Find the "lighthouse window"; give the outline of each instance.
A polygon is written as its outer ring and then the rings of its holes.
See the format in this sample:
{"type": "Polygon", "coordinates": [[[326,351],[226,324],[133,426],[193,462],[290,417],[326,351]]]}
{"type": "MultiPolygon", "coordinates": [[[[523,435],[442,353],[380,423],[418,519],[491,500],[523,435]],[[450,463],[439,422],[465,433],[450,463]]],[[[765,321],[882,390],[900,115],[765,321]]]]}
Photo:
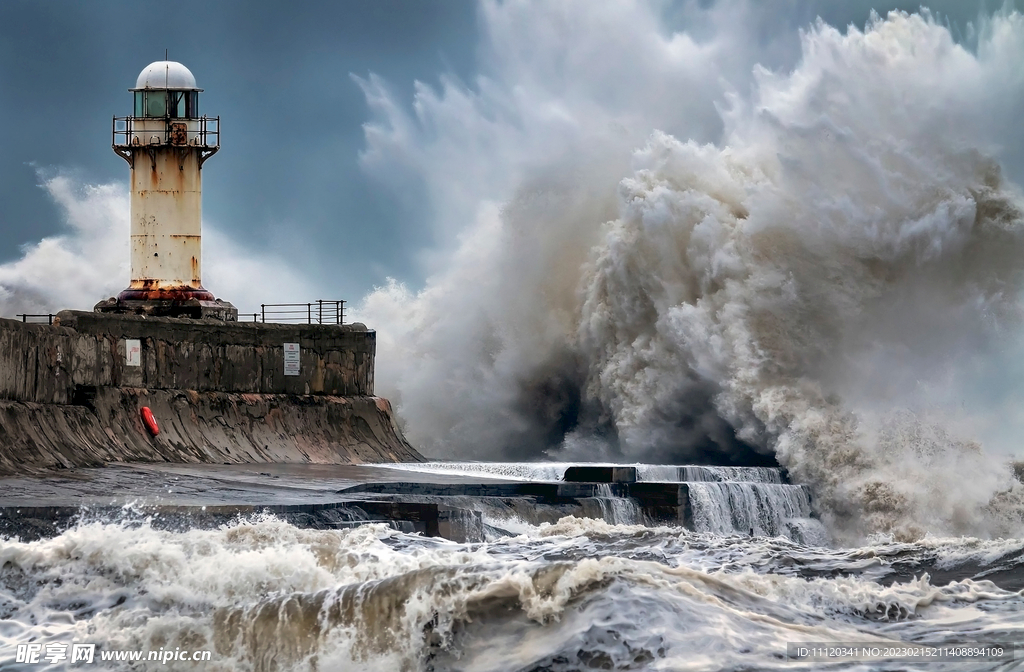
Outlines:
{"type": "Polygon", "coordinates": [[[166,91],[151,91],[146,91],[146,116],[151,117],[164,117],[166,114],[166,91]]]}
{"type": "Polygon", "coordinates": [[[199,118],[198,103],[198,92],[194,91],[190,91],[186,93],[186,110],[185,117],[190,118],[199,118]]]}
{"type": "Polygon", "coordinates": [[[186,116],[185,111],[185,92],[181,91],[168,91],[168,97],[169,101],[168,108],[171,112],[171,116],[177,118],[183,118],[186,116]]]}
{"type": "Polygon", "coordinates": [[[134,91],[134,116],[141,117],[145,115],[144,108],[144,100],[142,91],[134,91]]]}

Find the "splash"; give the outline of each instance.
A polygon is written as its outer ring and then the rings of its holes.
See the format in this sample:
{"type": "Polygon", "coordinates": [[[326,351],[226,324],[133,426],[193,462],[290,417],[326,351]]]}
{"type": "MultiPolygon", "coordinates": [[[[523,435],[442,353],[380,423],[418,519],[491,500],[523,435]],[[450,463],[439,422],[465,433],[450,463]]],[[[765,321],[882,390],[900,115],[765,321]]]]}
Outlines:
{"type": "MultiPolygon", "coordinates": [[[[799,34],[799,58],[788,68],[752,67],[751,93],[744,95],[739,65],[736,87],[689,76],[688,96],[720,102],[722,135],[710,138],[706,119],[690,127],[669,109],[631,118],[611,102],[597,109],[576,105],[573,96],[556,97],[532,80],[515,90],[537,110],[561,102],[566,131],[537,166],[517,158],[514,185],[485,184],[449,259],[418,294],[395,282],[369,296],[361,309],[368,320],[397,339],[381,339],[382,380],[390,381],[412,438],[437,456],[561,457],[684,462],[779,463],[814,490],[816,506],[835,531],[855,536],[881,530],[912,538],[928,532],[998,536],[1022,530],[1022,495],[1007,466],[972,440],[989,418],[993,374],[1004,391],[1018,359],[1024,241],[1021,194],[1001,168],[1018,162],[1012,111],[1023,98],[1024,19],[1015,12],[990,17],[968,49],[929,15],[895,12],[842,32],[820,21],[799,34]],[[646,123],[649,135],[624,169],[623,147],[646,123]],[[594,128],[621,120],[628,122],[620,139],[594,128]],[[512,190],[502,209],[492,206],[502,189],[512,190]]],[[[745,29],[719,26],[722,36],[704,44],[653,29],[646,39],[665,48],[656,66],[638,65],[634,80],[656,85],[655,70],[673,67],[684,43],[693,59],[714,61],[719,48],[745,29]]],[[[510,30],[520,5],[485,9],[499,61],[510,30]]],[[[455,97],[447,92],[417,108],[420,121],[434,129],[452,121],[455,97]]],[[[499,128],[504,118],[491,107],[495,82],[457,114],[484,114],[499,128]]],[[[380,124],[368,138],[374,166],[385,153],[380,124]]],[[[515,128],[549,127],[524,113],[515,128]]],[[[629,28],[612,50],[634,37],[629,28]]]]}
{"type": "Polygon", "coordinates": [[[20,259],[0,265],[0,316],[11,317],[18,313],[45,314],[69,307],[87,309],[103,298],[114,295],[128,284],[124,281],[129,277],[128,258],[128,196],[125,190],[114,185],[91,185],[81,188],[70,178],[58,175],[45,179],[43,185],[48,194],[63,211],[69,228],[66,233],[44,239],[34,245],[26,246],[20,259]]]}
{"type": "MultiPolygon", "coordinates": [[[[732,110],[725,148],[680,141],[659,133],[636,155],[637,173],[621,183],[622,216],[606,227],[606,239],[584,272],[579,344],[591,364],[588,393],[611,410],[628,451],[677,444],[676,427],[706,423],[694,413],[692,399],[711,399],[713,410],[750,446],[770,449],[799,481],[811,483],[833,525],[896,530],[911,537],[927,531],[1007,533],[1020,523],[1019,493],[1006,466],[927,419],[939,388],[966,386],[976,353],[1009,359],[1013,349],[1004,333],[1019,326],[1024,232],[1018,192],[1003,181],[998,164],[974,148],[984,145],[969,111],[978,104],[955,81],[986,79],[986,61],[955,45],[944,28],[919,15],[893,14],[844,35],[821,23],[803,37],[803,60],[788,77],[759,72],[759,91],[749,110],[732,110]],[[989,503],[996,497],[1014,499],[1013,512],[996,522],[989,503]]],[[[1021,39],[990,59],[1020,55],[1021,39]]],[[[1006,18],[1020,32],[1020,16],[1006,18]]]]}

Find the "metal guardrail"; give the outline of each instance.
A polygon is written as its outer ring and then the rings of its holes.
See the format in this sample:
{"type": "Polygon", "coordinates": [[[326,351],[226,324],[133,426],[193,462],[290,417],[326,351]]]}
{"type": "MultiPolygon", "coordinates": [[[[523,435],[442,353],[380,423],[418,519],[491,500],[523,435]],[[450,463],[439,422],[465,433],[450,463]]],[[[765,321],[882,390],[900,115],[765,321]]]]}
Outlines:
{"type": "Polygon", "coordinates": [[[143,117],[127,116],[125,117],[113,117],[112,128],[112,146],[117,147],[144,147],[149,144],[144,136],[153,135],[153,130],[136,130],[136,122],[165,122],[165,129],[162,134],[161,144],[188,145],[212,148],[220,146],[220,130],[219,117],[202,117],[183,119],[156,117],[143,117]],[[174,135],[176,125],[184,127],[181,135],[174,135]],[[190,123],[199,127],[194,130],[188,130],[190,123]]]}
{"type": "Polygon", "coordinates": [[[52,325],[53,321],[56,316],[55,314],[19,314],[15,316],[22,319],[20,320],[25,323],[31,323],[40,324],[44,323],[52,325]]]}
{"type": "MultiPolygon", "coordinates": [[[[199,154],[198,161],[200,169],[207,159],[219,151],[221,134],[219,117],[202,117],[187,119],[139,117],[113,117],[112,128],[112,149],[134,169],[135,152],[146,150],[154,154],[157,147],[168,146],[180,148],[195,148],[199,154]],[[164,122],[163,132],[150,130],[135,130],[136,121],[152,122],[153,121],[164,122]],[[196,124],[197,128],[189,131],[189,124],[196,124]],[[149,143],[155,138],[156,144],[149,143]],[[149,141],[145,136],[149,133],[149,141]]],[[[157,160],[153,157],[154,165],[157,160]]]]}
{"type": "Polygon", "coordinates": [[[243,314],[247,317],[252,314],[254,322],[296,324],[324,324],[339,325],[344,324],[345,316],[345,300],[318,300],[316,302],[302,303],[261,304],[261,312],[251,314],[243,314]]]}
{"type": "MultiPolygon", "coordinates": [[[[257,313],[245,313],[238,316],[248,318],[251,314],[253,322],[293,324],[317,324],[342,325],[345,321],[345,300],[317,300],[316,302],[280,304],[261,304],[261,311],[257,313]]],[[[18,314],[15,316],[25,323],[44,324],[52,325],[56,314],[18,314]]]]}

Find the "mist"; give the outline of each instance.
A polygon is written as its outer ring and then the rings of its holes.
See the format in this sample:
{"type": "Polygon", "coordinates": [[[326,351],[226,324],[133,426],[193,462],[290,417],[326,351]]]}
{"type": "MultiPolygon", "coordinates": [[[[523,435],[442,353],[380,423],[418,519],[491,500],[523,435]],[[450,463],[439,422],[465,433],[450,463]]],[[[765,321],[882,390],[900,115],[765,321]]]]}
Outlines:
{"type": "MultiPolygon", "coordinates": [[[[417,173],[437,207],[435,271],[419,292],[395,281],[367,296],[357,313],[380,330],[379,392],[394,397],[410,437],[430,456],[484,459],[574,459],[783,465],[795,480],[812,486],[824,519],[840,534],[1003,533],[1020,525],[1020,491],[1006,463],[1019,444],[992,407],[992,386],[1020,398],[1007,376],[1020,371],[1021,195],[1002,168],[1021,159],[1014,112],[1021,105],[1024,28],[1020,14],[1005,10],[972,27],[976,43],[966,46],[928,12],[874,15],[865,27],[838,29],[819,20],[794,33],[793,63],[766,67],[753,29],[758,13],[744,3],[721,3],[703,12],[704,37],[665,31],[650,5],[604,7],[586,12],[580,30],[567,3],[541,20],[535,6],[485,4],[490,70],[475,85],[417,89],[412,117],[391,103],[381,82],[362,82],[376,115],[368,124],[364,167],[376,175],[417,173]],[[597,50],[609,69],[594,66],[597,50]]],[[[772,58],[785,62],[784,39],[772,58]]]]}

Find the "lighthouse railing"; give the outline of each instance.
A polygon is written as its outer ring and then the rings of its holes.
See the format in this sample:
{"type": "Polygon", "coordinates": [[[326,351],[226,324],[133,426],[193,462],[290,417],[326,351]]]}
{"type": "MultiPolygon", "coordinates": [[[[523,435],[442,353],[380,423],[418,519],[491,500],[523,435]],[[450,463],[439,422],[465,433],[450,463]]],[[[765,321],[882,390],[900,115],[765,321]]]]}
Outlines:
{"type": "Polygon", "coordinates": [[[345,300],[317,300],[316,302],[271,304],[261,304],[261,309],[259,313],[245,314],[246,320],[251,314],[254,322],[273,323],[340,325],[345,323],[345,300]]]}

